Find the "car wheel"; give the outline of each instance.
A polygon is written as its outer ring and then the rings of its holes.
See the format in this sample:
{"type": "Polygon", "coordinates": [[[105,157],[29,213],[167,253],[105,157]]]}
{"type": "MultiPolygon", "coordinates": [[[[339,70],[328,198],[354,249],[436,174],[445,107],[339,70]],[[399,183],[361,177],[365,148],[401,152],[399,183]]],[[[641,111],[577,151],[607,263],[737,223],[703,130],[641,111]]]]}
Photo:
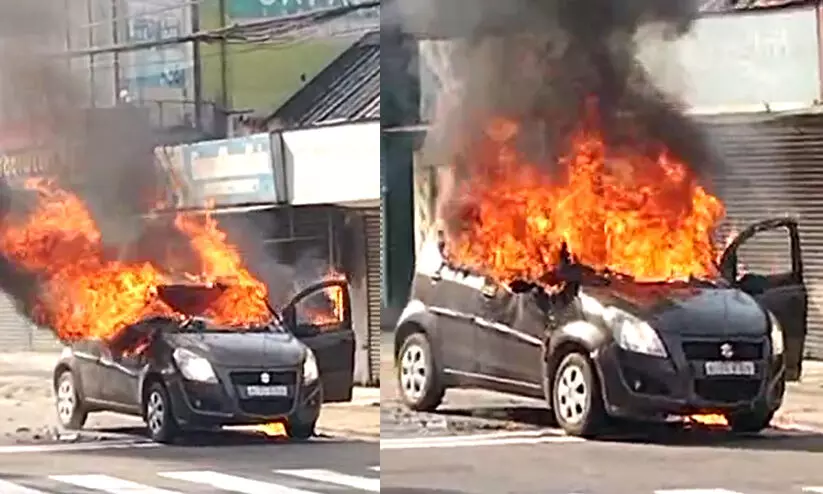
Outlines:
{"type": "Polygon", "coordinates": [[[591,361],[585,355],[575,352],[567,355],[563,358],[555,373],[551,390],[551,404],[556,421],[565,432],[572,436],[590,437],[596,435],[601,429],[607,420],[600,387],[591,361]]]}
{"type": "Polygon", "coordinates": [[[80,397],[72,371],[66,370],[61,373],[58,379],[55,391],[56,399],[56,409],[59,422],[63,428],[71,430],[77,430],[82,428],[87,420],[88,414],[80,397]]]}
{"type": "Polygon", "coordinates": [[[425,333],[412,333],[404,340],[399,353],[399,360],[397,366],[397,376],[400,393],[404,403],[412,409],[418,411],[432,411],[440,405],[445,392],[439,373],[432,357],[431,347],[425,333]]]}
{"type": "Polygon", "coordinates": [[[756,409],[750,412],[734,414],[727,417],[730,429],[735,433],[758,433],[769,426],[775,414],[776,410],[756,409]]]}
{"type": "Polygon", "coordinates": [[[146,394],[143,406],[144,412],[144,418],[149,436],[154,441],[160,443],[167,443],[173,441],[179,432],[177,423],[172,413],[169,396],[165,387],[161,382],[156,382],[151,384],[146,394]]]}
{"type": "Polygon", "coordinates": [[[302,423],[295,421],[287,421],[284,425],[285,431],[290,438],[298,440],[305,440],[309,439],[315,435],[315,428],[316,424],[315,422],[307,423],[302,423]]]}

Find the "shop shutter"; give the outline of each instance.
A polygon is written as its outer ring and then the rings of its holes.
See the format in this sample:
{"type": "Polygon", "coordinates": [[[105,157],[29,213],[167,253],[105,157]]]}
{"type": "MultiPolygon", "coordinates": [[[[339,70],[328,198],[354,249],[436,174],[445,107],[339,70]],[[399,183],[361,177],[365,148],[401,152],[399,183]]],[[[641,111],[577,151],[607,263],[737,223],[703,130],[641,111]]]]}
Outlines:
{"type": "Polygon", "coordinates": [[[55,337],[53,332],[49,329],[32,326],[31,331],[32,334],[31,339],[31,350],[39,352],[57,351],[63,348],[62,343],[55,337]]]}
{"type": "Polygon", "coordinates": [[[31,349],[31,323],[17,312],[12,300],[5,294],[0,291],[0,351],[27,351],[31,349]]]}
{"type": "Polygon", "coordinates": [[[380,368],[381,336],[381,312],[382,300],[381,296],[383,271],[382,266],[383,238],[383,222],[380,207],[368,209],[364,213],[364,220],[366,232],[367,282],[368,301],[369,367],[371,384],[379,384],[380,368]]]}
{"type": "MultiPolygon", "coordinates": [[[[823,191],[823,118],[809,116],[784,118],[779,120],[726,123],[709,122],[708,128],[728,166],[727,174],[718,179],[719,192],[727,207],[729,223],[739,230],[750,223],[770,217],[789,214],[799,219],[806,285],[809,293],[808,328],[805,350],[806,357],[823,358],[823,191]]],[[[744,255],[752,270],[769,270],[780,256],[785,262],[785,235],[779,242],[762,235],[744,255]]]]}

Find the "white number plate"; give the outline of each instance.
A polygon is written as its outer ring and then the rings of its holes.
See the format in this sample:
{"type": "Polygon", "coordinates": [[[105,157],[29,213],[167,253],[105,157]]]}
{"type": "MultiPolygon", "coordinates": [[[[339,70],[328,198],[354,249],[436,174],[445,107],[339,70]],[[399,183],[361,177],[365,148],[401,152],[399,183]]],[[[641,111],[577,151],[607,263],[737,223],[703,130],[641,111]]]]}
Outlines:
{"type": "Polygon", "coordinates": [[[713,361],[711,362],[705,362],[705,373],[709,376],[753,376],[755,373],[755,363],[750,361],[733,361],[729,362],[719,361],[713,361]]]}
{"type": "Polygon", "coordinates": [[[277,386],[246,386],[246,392],[249,397],[283,397],[288,396],[288,387],[283,385],[277,386]]]}

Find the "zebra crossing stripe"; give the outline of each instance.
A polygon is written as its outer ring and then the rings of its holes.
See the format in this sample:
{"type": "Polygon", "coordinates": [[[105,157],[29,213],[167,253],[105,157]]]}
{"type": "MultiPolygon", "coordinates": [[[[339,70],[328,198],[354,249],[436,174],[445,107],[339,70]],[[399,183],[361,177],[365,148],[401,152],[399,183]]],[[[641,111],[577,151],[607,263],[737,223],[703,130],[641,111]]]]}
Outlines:
{"type": "Polygon", "coordinates": [[[49,479],[62,483],[73,485],[77,487],[104,492],[111,494],[182,494],[178,491],[175,491],[153,487],[122,479],[105,475],[91,474],[93,475],[64,475],[50,476],[49,479]]]}
{"type": "Polygon", "coordinates": [[[661,490],[656,490],[654,494],[744,494],[737,491],[733,491],[725,489],[718,489],[683,489],[661,490]]]}
{"type": "Polygon", "coordinates": [[[46,494],[45,492],[26,487],[7,481],[0,479],[0,491],[4,494],[46,494]]]}
{"type": "Polygon", "coordinates": [[[310,491],[289,487],[278,484],[225,474],[214,471],[180,471],[157,473],[161,477],[204,485],[228,492],[240,494],[319,494],[314,491],[310,491]]]}
{"type": "Polygon", "coordinates": [[[345,474],[329,470],[321,469],[287,469],[285,470],[274,470],[274,473],[320,482],[353,488],[363,491],[374,492],[380,492],[380,479],[371,478],[345,474]]]}

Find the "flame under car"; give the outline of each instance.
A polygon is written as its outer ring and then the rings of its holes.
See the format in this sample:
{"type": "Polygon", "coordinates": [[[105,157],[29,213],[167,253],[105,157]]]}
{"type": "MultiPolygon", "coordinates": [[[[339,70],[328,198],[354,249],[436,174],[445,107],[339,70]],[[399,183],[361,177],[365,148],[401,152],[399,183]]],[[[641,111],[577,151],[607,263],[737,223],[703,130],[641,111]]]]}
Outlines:
{"type": "Polygon", "coordinates": [[[415,410],[428,411],[438,408],[447,387],[476,387],[546,399],[559,425],[570,435],[597,436],[614,419],[661,421],[672,417],[711,413],[723,415],[733,431],[751,433],[766,428],[782,402],[786,381],[799,378],[806,330],[807,295],[804,281],[798,225],[792,220],[780,218],[756,223],[739,234],[727,247],[718,263],[719,279],[660,283],[641,283],[625,277],[599,274],[583,267],[567,270],[565,289],[552,294],[530,283],[514,283],[504,287],[482,276],[449,267],[439,247],[429,243],[419,258],[410,301],[398,322],[395,337],[398,385],[405,403],[415,410]],[[739,273],[738,260],[740,249],[760,232],[785,233],[791,267],[788,272],[767,274],[739,273]]]}
{"type": "Polygon", "coordinates": [[[110,411],[143,417],[150,437],[157,442],[170,442],[181,432],[213,429],[228,425],[246,425],[281,422],[291,437],[302,439],[312,436],[322,403],[351,400],[353,384],[354,335],[352,330],[348,287],[344,279],[316,283],[297,294],[281,313],[273,312],[269,323],[244,327],[220,327],[201,315],[223,289],[218,285],[166,285],[158,287],[158,297],[184,317],[179,318],[155,317],[146,319],[123,330],[112,341],[83,340],[66,347],[53,372],[58,419],[65,428],[81,429],[90,412],[110,411]],[[343,303],[336,309],[337,319],[325,318],[321,323],[306,314],[316,314],[319,307],[317,300],[343,303]],[[341,300],[329,301],[326,294],[331,287],[341,300]]]}

